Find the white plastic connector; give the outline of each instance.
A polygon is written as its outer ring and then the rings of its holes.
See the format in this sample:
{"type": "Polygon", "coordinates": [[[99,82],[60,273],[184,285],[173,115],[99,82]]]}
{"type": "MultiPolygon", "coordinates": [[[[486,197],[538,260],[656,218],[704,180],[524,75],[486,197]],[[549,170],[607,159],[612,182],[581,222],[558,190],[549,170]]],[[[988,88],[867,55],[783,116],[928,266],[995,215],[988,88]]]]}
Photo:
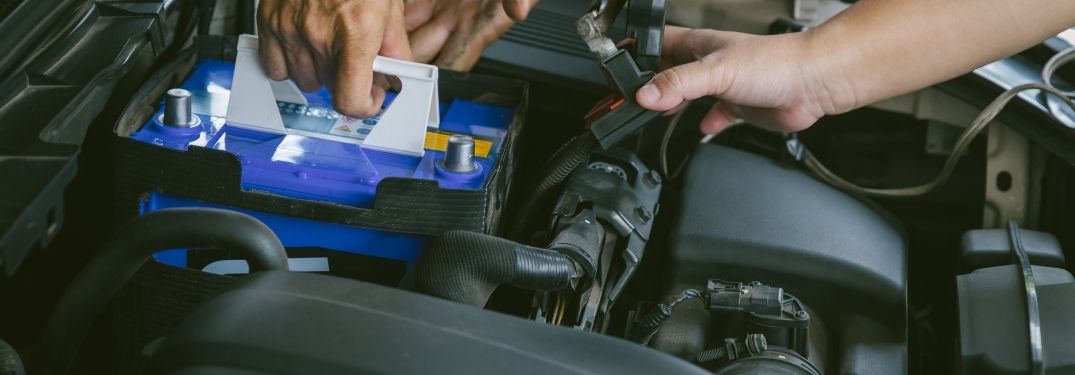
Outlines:
{"type": "Polygon", "coordinates": [[[277,107],[277,101],[307,105],[306,99],[292,81],[274,81],[267,77],[258,57],[258,37],[251,35],[242,35],[239,39],[236,58],[236,63],[228,109],[227,121],[233,126],[278,134],[294,134],[357,144],[365,148],[417,156],[423,156],[426,127],[437,128],[439,124],[438,70],[436,66],[411,62],[379,56],[374,59],[373,71],[397,77],[402,84],[401,90],[374,128],[364,140],[293,129],[285,127],[277,107]]]}

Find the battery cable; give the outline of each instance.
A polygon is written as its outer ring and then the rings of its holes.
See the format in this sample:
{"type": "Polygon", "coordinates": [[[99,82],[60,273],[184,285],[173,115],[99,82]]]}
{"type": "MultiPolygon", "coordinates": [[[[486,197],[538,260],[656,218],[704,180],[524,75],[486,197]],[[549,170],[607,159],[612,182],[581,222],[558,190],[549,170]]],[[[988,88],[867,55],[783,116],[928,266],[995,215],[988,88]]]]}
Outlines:
{"type": "Polygon", "coordinates": [[[1039,90],[1046,96],[1051,95],[1059,99],[1075,112],[1075,91],[1063,91],[1052,85],[1052,78],[1060,67],[1075,60],[1075,46],[1053,56],[1045,65],[1042,72],[1042,83],[1028,83],[1013,87],[1001,94],[991,103],[983,109],[971,124],[959,137],[952,151],[948,156],[940,173],[930,181],[921,185],[898,188],[872,188],[856,185],[836,175],[814,157],[794,133],[787,134],[786,143],[788,151],[818,177],[828,183],[846,191],[873,197],[913,197],[923,195],[944,184],[950,176],[959,160],[974,139],[1006,106],[1016,95],[1029,90],[1039,90]]]}

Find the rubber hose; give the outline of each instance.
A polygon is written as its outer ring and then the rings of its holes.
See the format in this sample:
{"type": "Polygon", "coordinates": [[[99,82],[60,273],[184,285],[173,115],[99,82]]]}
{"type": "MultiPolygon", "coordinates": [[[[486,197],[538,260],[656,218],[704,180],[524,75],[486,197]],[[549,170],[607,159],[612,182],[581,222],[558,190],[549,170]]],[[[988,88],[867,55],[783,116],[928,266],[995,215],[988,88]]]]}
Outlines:
{"type": "Polygon", "coordinates": [[[483,308],[495,289],[501,285],[509,285],[529,290],[552,291],[570,287],[573,280],[578,278],[580,272],[573,261],[566,256],[555,251],[527,246],[508,240],[484,234],[465,231],[449,231],[438,237],[417,264],[415,270],[415,284],[417,291],[445,299],[483,308]]]}
{"type": "Polygon", "coordinates": [[[33,367],[38,374],[66,374],[84,338],[96,319],[135,272],[157,251],[180,248],[211,248],[235,251],[247,260],[251,271],[274,270],[286,271],[288,267],[286,253],[280,241],[268,227],[253,217],[234,211],[209,208],[174,208],[152,212],[132,220],[122,226],[72,281],[59,299],[44,329],[33,367]]]}
{"type": "Polygon", "coordinates": [[[513,238],[522,239],[530,225],[535,210],[547,204],[550,199],[550,195],[560,186],[575,169],[587,160],[598,144],[592,133],[586,132],[575,137],[555,151],[548,162],[543,166],[541,174],[542,178],[526,195],[527,199],[519,213],[518,218],[511,234],[513,238]]]}
{"type": "Polygon", "coordinates": [[[0,375],[25,375],[26,373],[19,355],[15,349],[3,340],[0,340],[0,375]]]}

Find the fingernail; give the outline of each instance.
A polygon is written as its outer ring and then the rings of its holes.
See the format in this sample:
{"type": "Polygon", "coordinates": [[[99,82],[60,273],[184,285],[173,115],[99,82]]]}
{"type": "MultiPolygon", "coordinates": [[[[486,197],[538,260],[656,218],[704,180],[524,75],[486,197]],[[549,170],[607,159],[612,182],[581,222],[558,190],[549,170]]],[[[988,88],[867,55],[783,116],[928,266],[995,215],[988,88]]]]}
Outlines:
{"type": "Polygon", "coordinates": [[[652,105],[657,103],[661,99],[661,94],[659,90],[656,86],[651,84],[647,84],[638,90],[637,96],[637,100],[642,104],[652,105]]]}

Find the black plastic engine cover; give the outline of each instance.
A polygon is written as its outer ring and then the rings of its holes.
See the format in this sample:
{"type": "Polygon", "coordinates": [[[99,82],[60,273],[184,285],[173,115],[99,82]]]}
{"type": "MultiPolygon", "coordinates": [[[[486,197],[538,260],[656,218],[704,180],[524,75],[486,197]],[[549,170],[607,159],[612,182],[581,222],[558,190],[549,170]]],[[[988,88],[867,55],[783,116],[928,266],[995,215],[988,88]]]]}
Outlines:
{"type": "MultiPolygon", "coordinates": [[[[704,145],[693,156],[670,231],[668,282],[667,290],[671,293],[680,289],[704,287],[709,278],[748,282],[755,280],[783,288],[800,299],[813,311],[812,325],[823,320],[829,336],[829,347],[839,348],[843,356],[825,367],[843,372],[870,369],[869,373],[903,373],[906,353],[906,252],[904,236],[896,224],[870,205],[818,181],[800,171],[757,155],[717,145],[704,145]],[[884,353],[884,365],[857,353],[884,353]],[[866,325],[873,327],[870,334],[864,334],[866,325]]],[[[691,336],[689,325],[677,326],[662,328],[662,335],[672,335],[678,330],[685,337],[691,336]]],[[[696,350],[701,338],[679,338],[697,343],[677,350],[696,350]]]]}
{"type": "Polygon", "coordinates": [[[170,334],[155,353],[152,364],[153,373],[178,374],[529,374],[707,374],[702,369],[667,355],[628,341],[567,328],[551,326],[397,289],[351,280],[322,275],[284,272],[264,272],[251,275],[199,308],[170,334]]]}
{"type": "Polygon", "coordinates": [[[872,316],[886,316],[901,330],[906,304],[906,251],[902,233],[889,221],[869,206],[800,172],[756,155],[720,146],[705,146],[695,154],[685,180],[682,201],[671,236],[672,275],[678,280],[705,285],[707,279],[715,277],[728,280],[759,281],[784,288],[798,297],[814,309],[862,313],[872,316]]]}

